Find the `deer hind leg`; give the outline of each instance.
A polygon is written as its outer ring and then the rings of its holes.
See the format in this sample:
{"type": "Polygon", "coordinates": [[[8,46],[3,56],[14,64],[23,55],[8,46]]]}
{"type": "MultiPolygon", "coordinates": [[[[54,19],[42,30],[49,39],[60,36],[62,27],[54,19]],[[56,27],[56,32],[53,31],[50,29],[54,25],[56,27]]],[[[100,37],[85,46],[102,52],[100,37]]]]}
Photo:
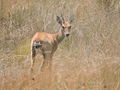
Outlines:
{"type": "Polygon", "coordinates": [[[37,49],[41,48],[42,46],[42,42],[40,41],[34,41],[33,43],[32,41],[31,48],[31,58],[32,56],[31,61],[31,70],[33,71],[34,66],[35,62],[36,50],[37,49]]]}
{"type": "Polygon", "coordinates": [[[31,55],[31,70],[33,70],[33,68],[35,61],[36,51],[34,46],[32,46],[31,55]]]}

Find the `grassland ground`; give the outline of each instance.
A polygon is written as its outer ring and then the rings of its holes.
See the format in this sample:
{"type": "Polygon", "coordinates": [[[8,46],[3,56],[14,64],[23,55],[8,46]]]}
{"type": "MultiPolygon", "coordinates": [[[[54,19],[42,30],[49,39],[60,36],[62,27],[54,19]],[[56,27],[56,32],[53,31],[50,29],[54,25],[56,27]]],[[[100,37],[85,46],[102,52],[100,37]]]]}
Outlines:
{"type": "Polygon", "coordinates": [[[119,90],[120,88],[120,83],[119,85],[120,79],[120,58],[118,57],[105,57],[107,58],[100,57],[96,57],[96,56],[83,59],[82,58],[78,60],[78,59],[74,57],[69,57],[72,56],[64,53],[66,52],[61,51],[61,53],[57,52],[54,57],[51,77],[49,77],[50,73],[44,73],[40,72],[40,67],[42,60],[40,55],[39,54],[36,58],[37,62],[36,64],[34,78],[35,80],[31,79],[33,78],[33,75],[31,74],[29,69],[30,65],[30,56],[27,56],[25,60],[18,63],[15,63],[11,65],[6,66],[7,64],[1,63],[1,67],[4,69],[1,69],[0,78],[1,79],[0,86],[0,90],[119,90]],[[52,78],[52,82],[50,84],[48,83],[52,78]],[[91,60],[90,62],[88,61],[91,60]]]}

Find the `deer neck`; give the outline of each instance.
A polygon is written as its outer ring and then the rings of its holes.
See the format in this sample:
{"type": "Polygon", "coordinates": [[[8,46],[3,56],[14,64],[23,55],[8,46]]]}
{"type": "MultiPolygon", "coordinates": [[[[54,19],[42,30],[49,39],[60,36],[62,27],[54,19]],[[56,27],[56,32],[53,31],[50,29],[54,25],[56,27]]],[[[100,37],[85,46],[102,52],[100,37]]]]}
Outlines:
{"type": "Polygon", "coordinates": [[[64,32],[63,33],[61,29],[57,34],[57,37],[56,38],[59,44],[65,37],[64,32]]]}

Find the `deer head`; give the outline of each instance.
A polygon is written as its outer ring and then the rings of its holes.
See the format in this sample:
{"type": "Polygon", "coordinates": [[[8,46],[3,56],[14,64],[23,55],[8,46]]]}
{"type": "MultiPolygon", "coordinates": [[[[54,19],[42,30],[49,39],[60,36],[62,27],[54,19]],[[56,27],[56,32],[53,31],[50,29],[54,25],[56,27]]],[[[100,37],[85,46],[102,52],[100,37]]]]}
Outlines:
{"type": "Polygon", "coordinates": [[[61,17],[57,16],[57,21],[61,26],[62,27],[61,32],[66,36],[64,37],[68,37],[70,35],[71,27],[71,23],[73,22],[73,18],[70,18],[69,21],[65,21],[64,17],[61,15],[61,17]]]}

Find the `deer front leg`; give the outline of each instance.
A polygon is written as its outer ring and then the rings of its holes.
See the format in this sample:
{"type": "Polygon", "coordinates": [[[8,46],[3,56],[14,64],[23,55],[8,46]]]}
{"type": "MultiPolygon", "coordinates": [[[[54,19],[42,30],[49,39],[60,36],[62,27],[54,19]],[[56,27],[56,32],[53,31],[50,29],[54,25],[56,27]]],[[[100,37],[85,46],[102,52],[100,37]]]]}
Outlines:
{"type": "Polygon", "coordinates": [[[44,59],[41,69],[41,71],[51,71],[52,67],[52,54],[50,53],[46,53],[44,54],[43,55],[44,59]]]}

